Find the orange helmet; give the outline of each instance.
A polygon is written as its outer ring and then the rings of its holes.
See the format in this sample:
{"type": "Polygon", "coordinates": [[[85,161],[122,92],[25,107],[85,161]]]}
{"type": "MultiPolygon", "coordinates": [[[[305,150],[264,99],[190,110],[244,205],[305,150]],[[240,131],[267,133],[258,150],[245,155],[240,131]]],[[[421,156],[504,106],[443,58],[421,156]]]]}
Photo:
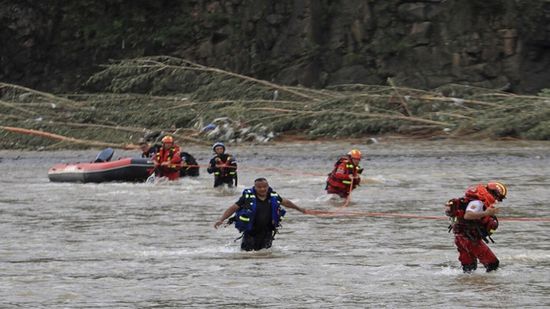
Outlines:
{"type": "Polygon", "coordinates": [[[489,182],[486,187],[489,192],[499,201],[501,201],[506,198],[507,193],[507,189],[505,185],[499,182],[489,182]]]}
{"type": "Polygon", "coordinates": [[[360,151],[356,149],[352,149],[348,154],[352,159],[356,159],[360,160],[361,158],[361,153],[360,151]]]}
{"type": "Polygon", "coordinates": [[[161,143],[173,143],[174,141],[172,136],[168,135],[167,135],[163,137],[161,141],[163,142],[161,143]]]}

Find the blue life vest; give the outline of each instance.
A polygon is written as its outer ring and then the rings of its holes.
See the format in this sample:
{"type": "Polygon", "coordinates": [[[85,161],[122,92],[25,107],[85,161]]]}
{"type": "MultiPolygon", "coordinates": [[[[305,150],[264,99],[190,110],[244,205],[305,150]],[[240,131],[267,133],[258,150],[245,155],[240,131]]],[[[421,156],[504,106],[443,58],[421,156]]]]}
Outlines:
{"type": "MultiPolygon", "coordinates": [[[[256,213],[257,205],[257,200],[254,187],[250,189],[245,189],[242,193],[245,199],[245,204],[235,212],[233,219],[236,228],[241,232],[249,232],[252,230],[256,213]]],[[[280,204],[278,199],[279,195],[270,188],[268,190],[268,194],[271,206],[272,222],[273,230],[280,226],[280,222],[286,211],[280,204]]]]}

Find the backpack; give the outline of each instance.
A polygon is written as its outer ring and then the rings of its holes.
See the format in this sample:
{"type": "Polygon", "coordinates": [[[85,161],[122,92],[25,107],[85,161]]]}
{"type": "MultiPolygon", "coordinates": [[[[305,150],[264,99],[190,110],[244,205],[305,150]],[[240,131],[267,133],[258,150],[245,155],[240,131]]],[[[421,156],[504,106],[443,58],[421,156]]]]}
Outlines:
{"type": "MultiPolygon", "coordinates": [[[[445,213],[449,218],[451,222],[448,228],[449,233],[452,230],[454,225],[458,223],[458,220],[463,218],[467,207],[471,200],[465,196],[460,198],[454,198],[449,200],[445,205],[445,213]]],[[[477,231],[483,240],[487,243],[490,241],[494,243],[494,240],[490,237],[497,229],[499,224],[497,216],[485,216],[480,219],[480,223],[476,227],[477,231]]]]}
{"type": "Polygon", "coordinates": [[[449,200],[445,205],[445,214],[452,220],[450,221],[454,221],[458,218],[462,218],[464,216],[465,212],[467,206],[471,200],[464,197],[460,197],[462,198],[454,198],[449,200]]]}

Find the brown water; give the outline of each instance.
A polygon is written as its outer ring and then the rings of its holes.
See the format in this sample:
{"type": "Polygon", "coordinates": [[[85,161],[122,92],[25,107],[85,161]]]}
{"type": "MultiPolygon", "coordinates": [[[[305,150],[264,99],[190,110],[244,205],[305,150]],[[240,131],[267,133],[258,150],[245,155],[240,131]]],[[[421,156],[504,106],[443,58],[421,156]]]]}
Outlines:
{"type": "MultiPolygon", "coordinates": [[[[203,168],[199,178],[159,185],[124,183],[78,184],[49,182],[46,169],[58,162],[91,161],[97,151],[63,152],[24,152],[0,151],[0,235],[0,308],[133,308],[230,307],[393,307],[501,307],[518,308],[550,306],[550,223],[502,221],[491,247],[501,261],[502,268],[491,274],[480,269],[471,275],[461,273],[452,235],[447,233],[447,221],[414,218],[346,217],[321,218],[290,211],[272,249],[253,253],[240,253],[237,230],[231,227],[215,231],[213,224],[222,212],[237,199],[242,189],[251,185],[254,178],[264,176],[281,195],[306,208],[332,210],[342,202],[329,200],[323,190],[325,177],[338,155],[356,146],[370,157],[363,161],[368,182],[353,192],[350,211],[395,213],[422,216],[442,216],[443,204],[447,199],[461,195],[468,185],[493,179],[509,184],[509,197],[502,205],[501,217],[549,218],[550,143],[537,142],[457,143],[435,142],[384,142],[372,145],[352,145],[344,143],[319,143],[229,147],[240,163],[239,191],[222,193],[211,188],[212,180],[203,168]]],[[[211,155],[207,149],[194,146],[187,148],[204,165],[211,155]]]]}

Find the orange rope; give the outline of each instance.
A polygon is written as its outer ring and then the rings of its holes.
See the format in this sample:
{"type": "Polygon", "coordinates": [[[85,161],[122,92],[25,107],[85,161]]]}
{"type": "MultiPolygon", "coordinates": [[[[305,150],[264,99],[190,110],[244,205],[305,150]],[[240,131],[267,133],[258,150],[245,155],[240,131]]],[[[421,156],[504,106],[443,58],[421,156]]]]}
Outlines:
{"type": "MultiPolygon", "coordinates": [[[[449,217],[441,216],[423,216],[411,214],[388,213],[372,212],[350,211],[333,211],[308,209],[305,213],[306,214],[322,217],[391,217],[416,219],[447,220],[449,217]]],[[[59,135],[53,133],[15,127],[0,126],[0,129],[2,129],[16,133],[39,136],[47,138],[75,143],[97,146],[103,146],[127,149],[131,149],[138,148],[134,145],[128,145],[107,143],[96,141],[83,140],[59,135]]],[[[252,167],[248,167],[244,169],[272,171],[293,175],[324,176],[326,174],[322,174],[303,172],[295,173],[288,170],[272,167],[258,168],[252,167]]],[[[550,222],[550,218],[535,218],[509,217],[507,218],[499,218],[500,221],[523,222],[550,222]]],[[[210,165],[188,165],[182,167],[207,167],[210,165]]]]}
{"type": "MultiPolygon", "coordinates": [[[[426,216],[410,214],[390,213],[374,212],[352,211],[335,211],[325,210],[307,209],[305,214],[311,215],[319,217],[388,217],[401,218],[418,219],[441,220],[448,220],[448,217],[444,216],[426,216]]],[[[499,221],[520,222],[550,222],[550,218],[541,218],[509,217],[504,218],[499,218],[499,221]]]]}

